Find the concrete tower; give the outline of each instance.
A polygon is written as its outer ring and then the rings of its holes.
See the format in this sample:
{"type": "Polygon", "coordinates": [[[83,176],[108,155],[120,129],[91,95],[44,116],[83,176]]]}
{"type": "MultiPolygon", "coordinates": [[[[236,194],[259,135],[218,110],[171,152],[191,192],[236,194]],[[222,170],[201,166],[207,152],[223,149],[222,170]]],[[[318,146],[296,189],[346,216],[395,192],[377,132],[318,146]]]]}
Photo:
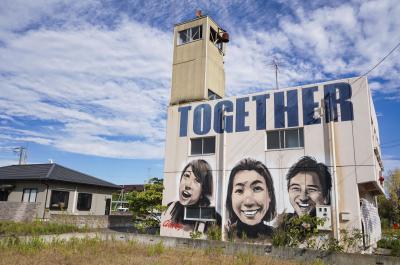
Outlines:
{"type": "Polygon", "coordinates": [[[224,57],[226,44],[229,40],[229,34],[221,28],[208,16],[203,16],[200,11],[196,11],[196,18],[176,25],[174,27],[174,45],[172,83],[170,105],[174,105],[182,103],[220,98],[224,97],[225,93],[225,86],[224,57]]]}

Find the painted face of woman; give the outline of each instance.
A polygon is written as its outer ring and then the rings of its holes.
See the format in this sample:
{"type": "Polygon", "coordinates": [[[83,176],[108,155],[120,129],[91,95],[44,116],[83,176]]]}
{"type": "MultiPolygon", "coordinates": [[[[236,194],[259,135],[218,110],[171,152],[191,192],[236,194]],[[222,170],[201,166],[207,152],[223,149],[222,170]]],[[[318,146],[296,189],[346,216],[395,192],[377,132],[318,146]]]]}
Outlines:
{"type": "Polygon", "coordinates": [[[238,172],[234,177],[233,183],[232,200],[232,206],[233,210],[242,223],[249,225],[255,225],[262,222],[263,219],[269,208],[270,200],[268,189],[264,177],[255,171],[253,170],[244,170],[238,172]]]}
{"type": "Polygon", "coordinates": [[[179,188],[179,200],[182,205],[192,205],[196,204],[199,200],[202,192],[202,188],[201,184],[198,179],[194,174],[191,167],[188,167],[184,173],[183,174],[180,181],[179,188]]]}

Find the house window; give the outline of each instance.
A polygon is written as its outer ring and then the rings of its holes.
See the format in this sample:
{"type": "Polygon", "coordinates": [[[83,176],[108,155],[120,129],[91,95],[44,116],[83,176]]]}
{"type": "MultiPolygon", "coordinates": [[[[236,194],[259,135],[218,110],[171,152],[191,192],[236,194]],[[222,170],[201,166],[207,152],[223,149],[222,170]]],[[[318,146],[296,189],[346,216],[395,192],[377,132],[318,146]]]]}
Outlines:
{"type": "Polygon", "coordinates": [[[215,137],[205,137],[203,138],[195,138],[191,139],[191,155],[213,154],[215,153],[215,137]]]}
{"type": "Polygon", "coordinates": [[[50,205],[50,210],[65,210],[68,208],[69,192],[67,191],[62,191],[52,190],[51,194],[50,205]]]}
{"type": "Polygon", "coordinates": [[[215,214],[215,208],[213,207],[185,207],[184,210],[184,220],[203,221],[215,221],[216,219],[215,214]]]}
{"type": "Polygon", "coordinates": [[[303,128],[298,128],[294,129],[289,129],[281,130],[267,131],[267,149],[269,150],[278,149],[282,149],[295,148],[304,147],[304,137],[303,128]]]}
{"type": "Polygon", "coordinates": [[[23,189],[23,191],[22,202],[36,202],[37,193],[37,189],[33,189],[29,188],[27,189],[23,189]]]}
{"type": "Polygon", "coordinates": [[[86,193],[78,193],[77,209],[80,211],[88,211],[91,209],[92,199],[92,194],[86,193]]]}
{"type": "Polygon", "coordinates": [[[198,26],[183,30],[178,32],[178,45],[179,45],[194,41],[202,38],[202,25],[201,25],[199,26],[198,26]]]}

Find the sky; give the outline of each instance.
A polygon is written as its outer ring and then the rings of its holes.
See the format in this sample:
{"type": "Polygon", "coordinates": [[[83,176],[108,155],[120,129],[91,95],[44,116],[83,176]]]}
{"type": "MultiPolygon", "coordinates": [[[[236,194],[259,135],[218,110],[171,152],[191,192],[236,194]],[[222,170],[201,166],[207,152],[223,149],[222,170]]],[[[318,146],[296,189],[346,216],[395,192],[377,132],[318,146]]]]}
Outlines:
{"type": "MultiPolygon", "coordinates": [[[[18,155],[12,150],[20,146],[27,148],[27,163],[47,163],[50,159],[54,162],[118,184],[136,184],[145,182],[151,177],[163,177],[163,162],[166,127],[166,113],[171,85],[173,25],[194,18],[196,8],[211,17],[230,34],[225,60],[226,92],[228,96],[242,95],[274,88],[276,79],[271,62],[276,59],[280,64],[279,87],[288,87],[362,75],[372,68],[400,42],[400,6],[397,0],[359,1],[203,1],[109,0],[105,1],[83,0],[76,1],[64,0],[1,0],[0,5],[0,166],[18,163],[18,155]]],[[[371,89],[378,118],[385,174],[400,165],[400,47],[367,75],[371,89]]]]}

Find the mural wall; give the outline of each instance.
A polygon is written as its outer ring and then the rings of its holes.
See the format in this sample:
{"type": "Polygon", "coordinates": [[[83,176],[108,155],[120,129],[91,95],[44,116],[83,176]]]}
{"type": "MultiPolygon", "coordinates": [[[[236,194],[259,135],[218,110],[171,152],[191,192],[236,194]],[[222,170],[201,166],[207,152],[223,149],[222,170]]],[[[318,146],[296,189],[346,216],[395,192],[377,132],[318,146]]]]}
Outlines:
{"type": "Polygon", "coordinates": [[[342,81],[330,82],[235,98],[173,106],[169,108],[168,114],[163,203],[168,208],[162,216],[161,235],[181,237],[188,237],[200,231],[204,236],[213,225],[225,231],[229,237],[239,240],[245,239],[268,241],[276,229],[284,228],[292,218],[305,215],[316,216],[317,206],[331,206],[333,164],[330,125],[334,123],[337,150],[336,155],[339,201],[341,211],[351,213],[351,219],[346,221],[342,227],[361,228],[361,213],[357,182],[376,181],[372,140],[371,119],[375,120],[369,106],[369,95],[366,79],[362,79],[357,85],[342,81]],[[357,93],[357,98],[352,98],[353,93],[357,93]]]}

